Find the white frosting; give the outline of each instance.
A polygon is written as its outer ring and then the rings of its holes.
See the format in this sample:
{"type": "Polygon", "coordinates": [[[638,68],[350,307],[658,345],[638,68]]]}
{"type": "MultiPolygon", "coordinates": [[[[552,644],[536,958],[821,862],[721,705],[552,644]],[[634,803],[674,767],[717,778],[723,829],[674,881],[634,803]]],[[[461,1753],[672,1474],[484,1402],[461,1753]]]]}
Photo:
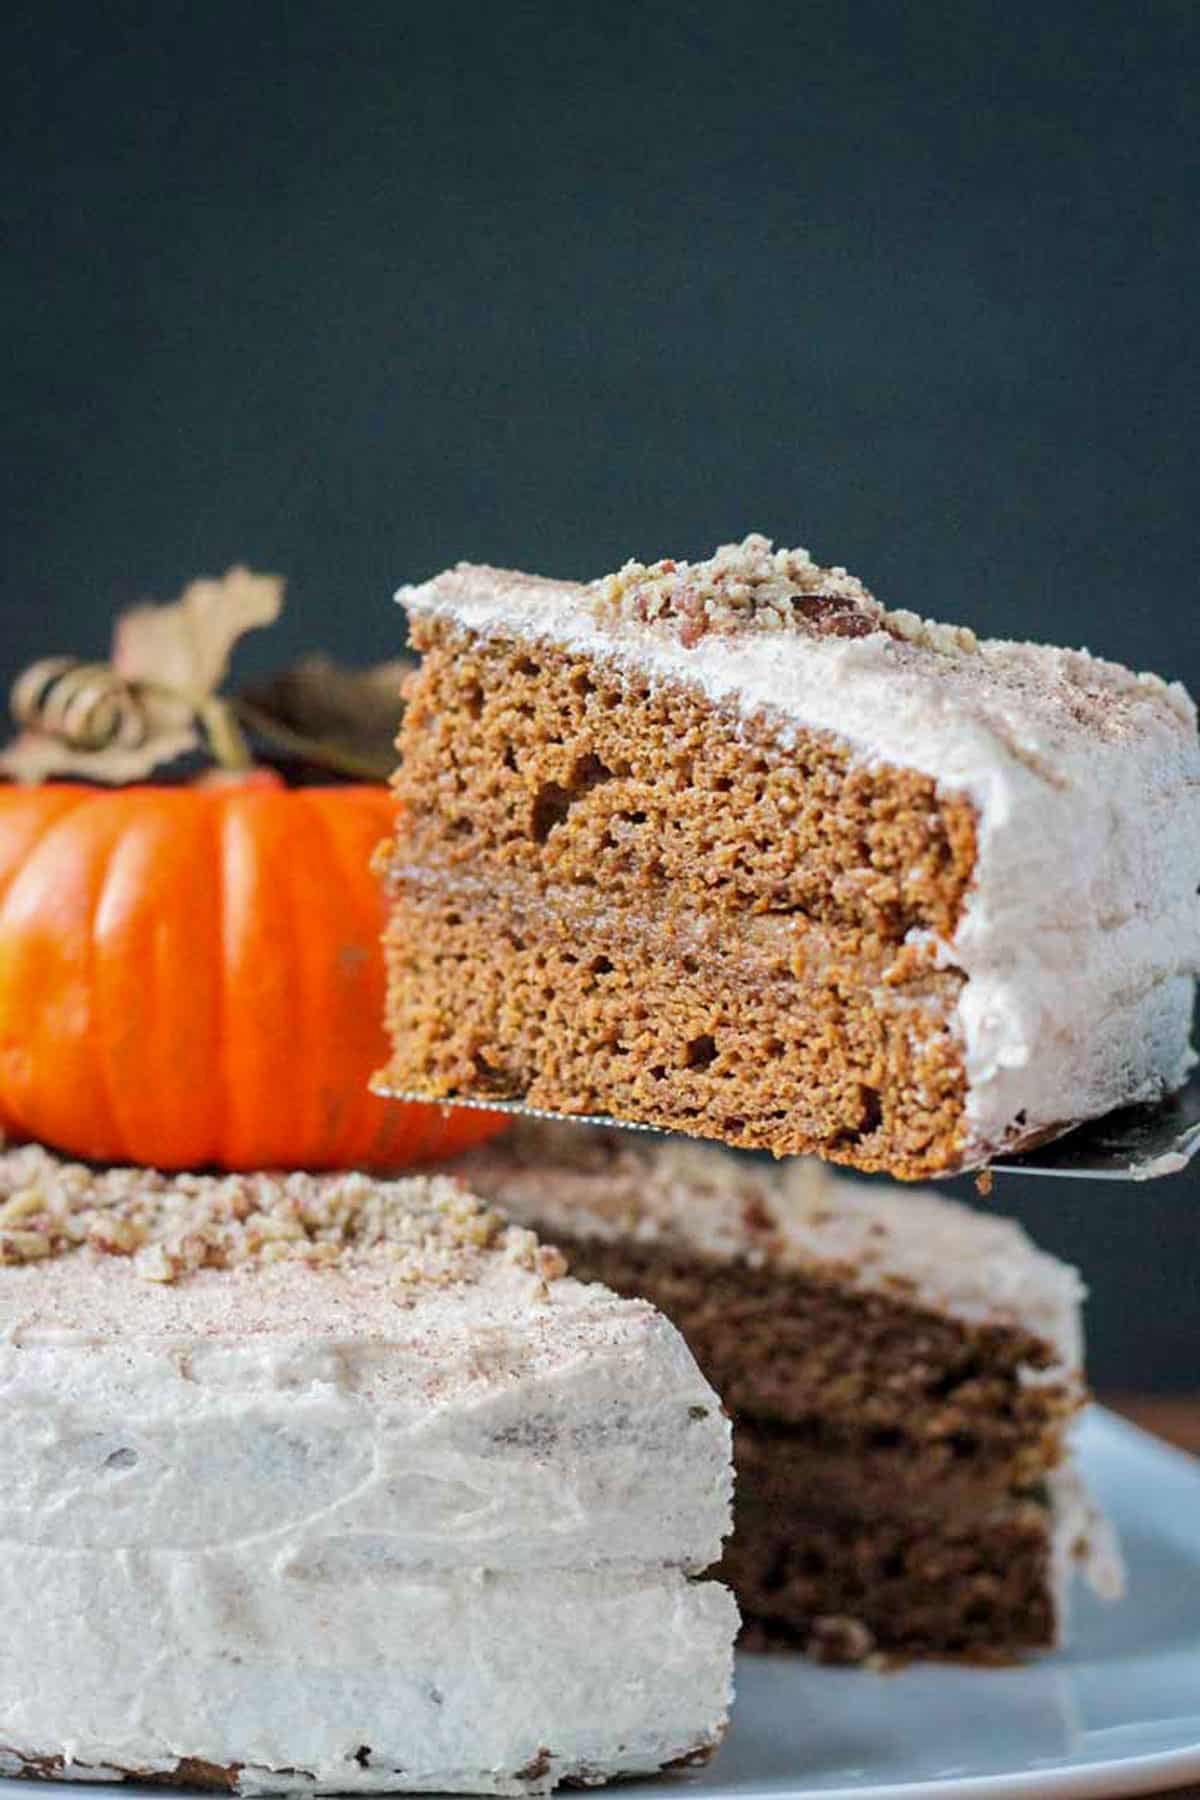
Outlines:
{"type": "Polygon", "coordinates": [[[1117,1534],[1111,1522],[1101,1513],[1073,1457],[1048,1476],[1047,1489],[1052,1518],[1051,1557],[1058,1643],[1066,1641],[1070,1619],[1070,1597],[1075,1575],[1081,1572],[1097,1597],[1108,1602],[1121,1598],[1125,1589],[1125,1569],[1117,1534]]]}
{"type": "Polygon", "coordinates": [[[587,587],[463,564],[396,597],[415,614],[442,614],[472,632],[544,640],[654,680],[683,682],[740,715],[768,714],[784,738],[793,728],[832,733],[865,761],[910,767],[972,800],[978,817],[978,859],[969,904],[942,957],[967,975],[956,1014],[968,1081],[966,1160],[978,1162],[1010,1140],[1161,1094],[1180,1085],[1194,1060],[1189,1044],[1195,977],[1200,967],[1200,759],[1194,708],[1185,691],[1077,651],[985,640],[973,654],[945,654],[879,630],[857,639],[779,631],[710,632],[685,645],[677,629],[604,613],[587,587]]]}
{"type": "Polygon", "coordinates": [[[678,1334],[651,1308],[569,1280],[545,1281],[496,1253],[470,1282],[397,1287],[394,1262],[363,1257],[347,1270],[288,1262],[197,1272],[171,1285],[140,1280],[131,1261],[83,1251],[0,1271],[0,1392],[6,1425],[0,1457],[0,1744],[24,1756],[60,1755],[77,1764],[166,1771],[184,1756],[245,1767],[242,1786],[542,1791],[569,1775],[646,1772],[718,1739],[728,1703],[735,1607],[723,1588],[688,1578],[718,1556],[730,1509],[729,1425],[678,1334]]]}
{"type": "Polygon", "coordinates": [[[718,1583],[690,1584],[677,1571],[432,1574],[368,1569],[324,1583],[282,1579],[268,1555],[241,1550],[185,1559],[164,1552],[63,1553],[0,1546],[0,1660],[6,1749],[27,1760],[60,1753],[73,1765],[166,1773],[198,1748],[214,1764],[242,1764],[241,1792],[452,1791],[517,1794],[546,1792],[562,1779],[649,1773],[720,1739],[729,1703],[734,1602],[718,1583]]]}
{"type": "MultiPolygon", "coordinates": [[[[569,1125],[521,1123],[513,1132],[466,1154],[455,1165],[475,1190],[548,1239],[662,1247],[720,1264],[818,1273],[856,1290],[882,1292],[969,1324],[986,1324],[1028,1332],[1056,1353],[1053,1363],[1020,1370],[1025,1383],[1061,1384],[1079,1393],[1084,1382],[1082,1312],[1086,1291],[1077,1269],[1040,1250],[1016,1221],[969,1207],[929,1190],[843,1178],[815,1159],[796,1158],[771,1166],[743,1154],[679,1139],[645,1141],[625,1132],[569,1125]]],[[[1086,1489],[1069,1442],[1067,1459],[1047,1477],[1052,1588],[1059,1641],[1066,1637],[1070,1587],[1079,1572],[1103,1600],[1120,1597],[1124,1570],[1116,1534],[1086,1489]]]]}
{"type": "Polygon", "coordinates": [[[862,1291],[883,1291],[969,1324],[992,1324],[1028,1332],[1057,1352],[1057,1366],[1030,1378],[1082,1378],[1082,1281],[1076,1269],[1037,1248],[1018,1222],[962,1204],[931,1191],[838,1177],[816,1159],[794,1158],[772,1166],[735,1152],[683,1140],[643,1140],[633,1134],[578,1126],[529,1123],[464,1157],[456,1166],[476,1191],[553,1242],[556,1237],[679,1248],[708,1260],[785,1270],[822,1271],[862,1291]]]}

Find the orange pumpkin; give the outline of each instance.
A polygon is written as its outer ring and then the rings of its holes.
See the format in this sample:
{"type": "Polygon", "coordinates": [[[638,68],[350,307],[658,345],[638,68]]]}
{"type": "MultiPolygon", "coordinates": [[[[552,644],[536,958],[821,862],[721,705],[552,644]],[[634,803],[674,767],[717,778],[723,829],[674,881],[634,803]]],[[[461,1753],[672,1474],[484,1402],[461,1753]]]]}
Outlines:
{"type": "Polygon", "coordinates": [[[236,785],[99,788],[82,785],[0,788],[0,1129],[86,1159],[173,1168],[394,1168],[452,1153],[495,1132],[505,1122],[494,1115],[386,1102],[367,1091],[368,1078],[387,1058],[383,1032],[382,899],[368,861],[391,825],[393,805],[386,788],[363,785],[289,789],[252,777],[236,785]]]}

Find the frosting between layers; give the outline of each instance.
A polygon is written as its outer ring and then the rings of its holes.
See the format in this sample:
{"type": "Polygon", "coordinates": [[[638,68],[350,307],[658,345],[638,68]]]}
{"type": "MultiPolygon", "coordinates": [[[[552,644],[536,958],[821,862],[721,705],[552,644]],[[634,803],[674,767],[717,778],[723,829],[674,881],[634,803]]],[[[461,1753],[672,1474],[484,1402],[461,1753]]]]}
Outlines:
{"type": "Polygon", "coordinates": [[[1053,1584],[1056,1597],[1057,1639],[1064,1642],[1069,1624],[1072,1581],[1077,1570],[1082,1573],[1092,1591],[1103,1601],[1116,1601],[1125,1591],[1125,1568],[1115,1528],[1101,1512],[1087,1486],[1073,1457],[1051,1472],[1046,1483],[1052,1523],[1051,1550],[1053,1584]]]}
{"type": "Polygon", "coordinates": [[[734,715],[767,714],[783,737],[796,728],[829,733],[867,762],[912,767],[973,802],[978,816],[978,858],[972,895],[953,939],[936,948],[967,976],[955,1016],[968,1080],[966,1162],[980,1162],[1007,1143],[1170,1091],[1181,1084],[1194,1060],[1190,1042],[1195,977],[1200,968],[1200,760],[1194,706],[1184,690],[1081,652],[1005,641],[979,641],[970,655],[949,655],[881,628],[851,637],[784,630],[709,631],[695,639],[675,625],[605,610],[592,587],[462,564],[396,596],[412,613],[441,615],[471,632],[539,639],[653,680],[685,682],[734,715]]]}

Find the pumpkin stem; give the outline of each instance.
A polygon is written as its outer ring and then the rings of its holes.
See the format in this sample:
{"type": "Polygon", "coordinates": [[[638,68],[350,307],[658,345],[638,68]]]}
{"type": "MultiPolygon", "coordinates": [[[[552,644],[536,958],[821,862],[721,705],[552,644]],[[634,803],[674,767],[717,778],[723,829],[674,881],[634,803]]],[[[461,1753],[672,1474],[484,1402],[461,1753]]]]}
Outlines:
{"type": "Polygon", "coordinates": [[[219,768],[232,773],[244,773],[254,768],[254,760],[232,704],[216,696],[207,696],[196,703],[196,716],[203,730],[210,750],[219,768]]]}

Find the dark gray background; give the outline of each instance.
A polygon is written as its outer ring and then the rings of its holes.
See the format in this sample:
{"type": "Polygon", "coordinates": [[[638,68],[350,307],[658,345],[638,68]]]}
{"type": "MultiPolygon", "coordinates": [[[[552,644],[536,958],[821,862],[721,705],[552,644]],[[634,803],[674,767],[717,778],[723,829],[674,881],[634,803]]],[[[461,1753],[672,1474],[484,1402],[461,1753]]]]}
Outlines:
{"type": "MultiPolygon", "coordinates": [[[[288,621],[241,664],[257,671],[308,645],[367,660],[399,647],[392,587],[462,556],[591,576],[634,554],[697,553],[753,527],[860,571],[887,601],[1003,634],[1057,638],[1200,683],[1194,529],[1200,398],[1193,329],[1197,292],[1196,6],[1180,4],[591,4],[160,4],[20,7],[3,61],[7,262],[0,323],[11,366],[1,427],[5,511],[1,678],[51,648],[100,653],[114,608],[241,559],[290,576],[288,621]]],[[[998,1181],[996,1195],[1091,1281],[1095,1375],[1105,1384],[1200,1387],[1200,1176],[1134,1190],[998,1181]]]]}

